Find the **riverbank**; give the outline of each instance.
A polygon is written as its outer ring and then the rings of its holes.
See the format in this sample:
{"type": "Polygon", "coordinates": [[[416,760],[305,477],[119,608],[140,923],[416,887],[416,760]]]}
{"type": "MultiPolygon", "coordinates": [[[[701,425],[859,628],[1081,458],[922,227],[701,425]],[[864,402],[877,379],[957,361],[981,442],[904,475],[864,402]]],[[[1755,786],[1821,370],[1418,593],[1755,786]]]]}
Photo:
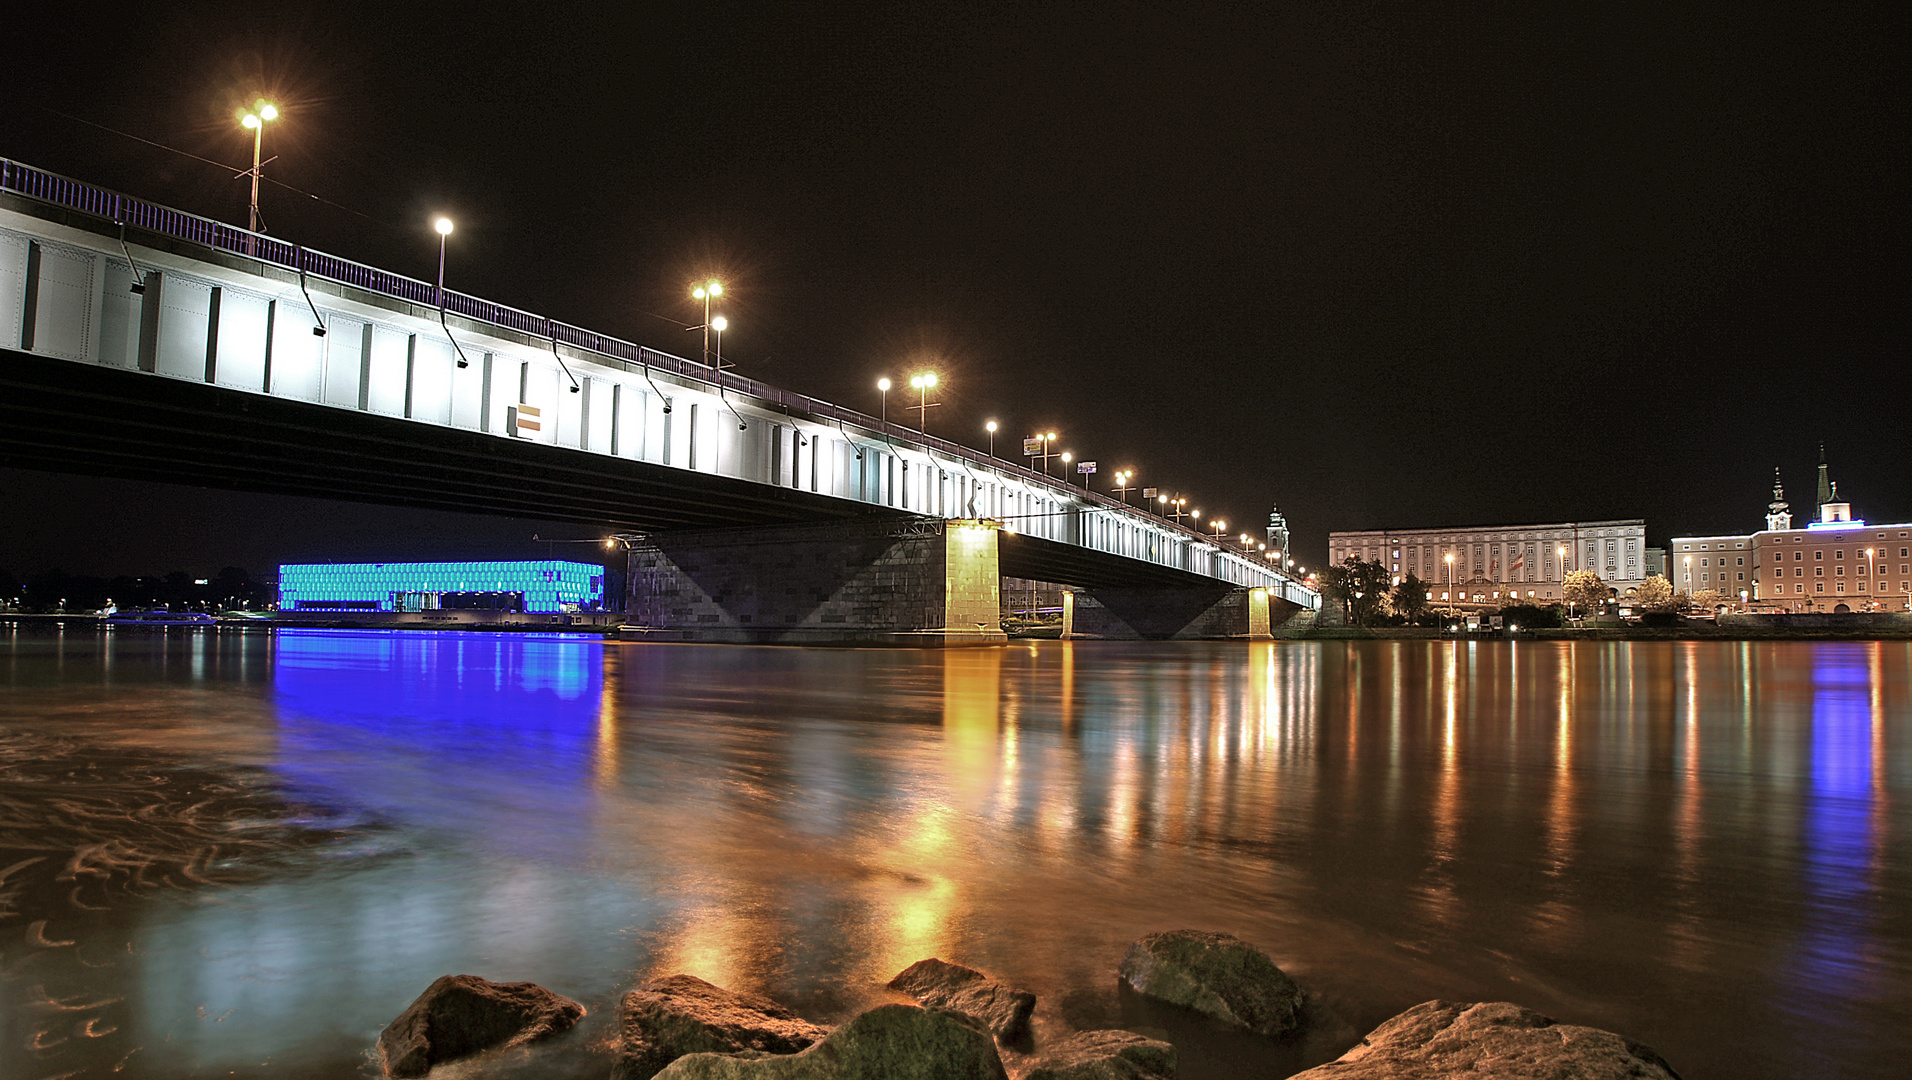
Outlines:
{"type": "Polygon", "coordinates": [[[1561,628],[1523,629],[1511,634],[1505,631],[1485,631],[1458,634],[1436,628],[1406,627],[1368,628],[1340,627],[1317,627],[1303,634],[1299,640],[1437,640],[1441,639],[1571,641],[1670,641],[1687,640],[1714,641],[1806,641],[1817,640],[1856,641],[1867,640],[1912,641],[1912,627],[1802,627],[1716,624],[1693,622],[1677,627],[1651,627],[1636,625],[1595,625],[1561,628]]]}

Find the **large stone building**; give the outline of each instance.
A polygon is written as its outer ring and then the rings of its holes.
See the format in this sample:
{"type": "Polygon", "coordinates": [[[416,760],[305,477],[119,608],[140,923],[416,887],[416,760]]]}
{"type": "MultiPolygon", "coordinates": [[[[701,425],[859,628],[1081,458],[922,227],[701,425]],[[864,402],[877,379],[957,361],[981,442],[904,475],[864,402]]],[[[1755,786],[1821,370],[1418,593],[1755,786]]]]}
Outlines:
{"type": "Polygon", "coordinates": [[[1396,584],[1410,572],[1427,583],[1433,602],[1497,607],[1512,602],[1554,603],[1562,601],[1564,575],[1578,569],[1592,569],[1623,598],[1646,578],[1648,553],[1643,519],[1545,524],[1331,532],[1329,543],[1330,566],[1352,557],[1384,563],[1396,584]]]}
{"type": "Polygon", "coordinates": [[[1691,594],[1712,589],[1723,594],[1722,599],[1769,610],[1793,611],[1912,610],[1912,523],[1876,525],[1852,518],[1850,503],[1840,500],[1822,453],[1819,467],[1818,520],[1796,530],[1777,472],[1765,530],[1743,535],[1676,537],[1672,542],[1672,567],[1676,589],[1691,594]]]}

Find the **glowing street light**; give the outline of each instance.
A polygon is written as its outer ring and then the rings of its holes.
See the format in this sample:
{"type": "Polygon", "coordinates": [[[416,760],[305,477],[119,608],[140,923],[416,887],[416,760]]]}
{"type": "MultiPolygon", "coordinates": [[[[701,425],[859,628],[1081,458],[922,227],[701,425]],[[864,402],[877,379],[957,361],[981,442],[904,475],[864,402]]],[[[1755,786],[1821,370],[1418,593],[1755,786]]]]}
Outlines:
{"type": "Polygon", "coordinates": [[[1451,551],[1444,555],[1444,560],[1446,564],[1448,584],[1447,595],[1449,602],[1449,612],[1453,612],[1453,573],[1454,555],[1451,551]]]}
{"type": "Polygon", "coordinates": [[[1045,433],[1038,433],[1025,442],[1025,456],[1042,458],[1044,475],[1050,475],[1049,466],[1054,441],[1058,438],[1058,434],[1053,431],[1045,433]],[[1038,450],[1031,452],[1026,448],[1031,442],[1039,446],[1038,450]]]}
{"type": "Polygon", "coordinates": [[[713,298],[723,295],[723,288],[720,282],[713,279],[696,285],[692,288],[692,297],[703,301],[704,319],[701,328],[704,332],[702,362],[708,365],[711,359],[710,342],[711,318],[711,305],[713,298]]]}
{"type": "Polygon", "coordinates": [[[434,221],[433,225],[440,238],[440,245],[437,282],[435,296],[440,317],[441,324],[456,353],[456,366],[461,369],[467,368],[469,365],[457,340],[451,336],[445,317],[444,281],[446,262],[446,242],[454,227],[453,223],[448,217],[440,216],[434,221]]]}
{"type": "Polygon", "coordinates": [[[1134,477],[1133,470],[1117,470],[1114,477],[1115,483],[1114,490],[1116,490],[1124,505],[1126,505],[1126,492],[1131,489],[1128,482],[1134,477]]]}
{"type": "Polygon", "coordinates": [[[883,425],[887,429],[887,394],[893,385],[888,377],[881,377],[876,381],[876,386],[881,395],[881,418],[883,425]]]}
{"type": "Polygon", "coordinates": [[[262,169],[261,154],[263,129],[266,123],[276,119],[279,114],[275,106],[261,98],[256,100],[252,109],[240,111],[239,119],[242,127],[252,131],[254,135],[254,157],[251,172],[251,188],[249,230],[255,233],[261,232],[259,208],[259,188],[262,169]]]}
{"type": "Polygon", "coordinates": [[[993,447],[995,434],[999,426],[996,420],[991,419],[986,422],[985,429],[989,437],[989,454],[993,459],[994,455],[994,451],[993,447]]]}
{"type": "Polygon", "coordinates": [[[722,334],[727,328],[727,320],[723,315],[718,315],[711,320],[710,329],[716,332],[715,370],[720,375],[725,365],[722,358],[721,348],[722,334]]]}
{"type": "Polygon", "coordinates": [[[927,402],[927,392],[938,385],[938,376],[933,372],[923,372],[911,377],[910,386],[919,390],[919,405],[914,407],[919,410],[919,432],[926,435],[926,420],[928,407],[938,407],[942,402],[932,403],[927,402]]]}

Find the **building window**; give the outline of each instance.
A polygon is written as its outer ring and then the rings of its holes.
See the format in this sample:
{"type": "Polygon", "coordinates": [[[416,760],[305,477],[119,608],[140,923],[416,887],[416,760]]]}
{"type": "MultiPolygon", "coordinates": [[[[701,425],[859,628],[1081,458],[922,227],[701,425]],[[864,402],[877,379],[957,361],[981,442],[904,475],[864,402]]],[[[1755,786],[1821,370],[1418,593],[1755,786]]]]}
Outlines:
{"type": "Polygon", "coordinates": [[[1736,565],[1744,566],[1744,557],[1736,558],[1736,565]]]}
{"type": "Polygon", "coordinates": [[[1834,551],[1834,558],[1841,560],[1844,558],[1845,553],[1843,549],[1839,549],[1834,551]]]}
{"type": "Polygon", "coordinates": [[[1836,584],[1836,592],[1843,594],[1845,591],[1845,585],[1842,581],[1836,584]]]}
{"type": "Polygon", "coordinates": [[[1815,567],[1815,575],[1820,577],[1824,576],[1824,567],[1815,567]]]}
{"type": "Polygon", "coordinates": [[[1803,584],[1795,584],[1795,593],[1803,593],[1803,584]]]}
{"type": "Polygon", "coordinates": [[[1815,593],[1823,593],[1824,589],[1824,582],[1815,582],[1815,593]]]}
{"type": "Polygon", "coordinates": [[[1824,550],[1815,550],[1815,560],[1823,561],[1824,557],[1824,550]]]}

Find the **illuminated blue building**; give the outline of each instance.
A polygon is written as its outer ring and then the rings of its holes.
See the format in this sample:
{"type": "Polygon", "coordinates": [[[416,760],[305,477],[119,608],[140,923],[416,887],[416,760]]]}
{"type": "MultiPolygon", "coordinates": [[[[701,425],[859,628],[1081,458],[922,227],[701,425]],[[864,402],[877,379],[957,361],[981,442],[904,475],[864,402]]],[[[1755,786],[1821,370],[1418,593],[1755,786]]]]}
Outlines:
{"type": "Polygon", "coordinates": [[[281,612],[411,612],[433,610],[495,610],[538,614],[603,610],[604,568],[600,565],[557,560],[526,561],[328,564],[286,564],[279,566],[281,612]]]}

